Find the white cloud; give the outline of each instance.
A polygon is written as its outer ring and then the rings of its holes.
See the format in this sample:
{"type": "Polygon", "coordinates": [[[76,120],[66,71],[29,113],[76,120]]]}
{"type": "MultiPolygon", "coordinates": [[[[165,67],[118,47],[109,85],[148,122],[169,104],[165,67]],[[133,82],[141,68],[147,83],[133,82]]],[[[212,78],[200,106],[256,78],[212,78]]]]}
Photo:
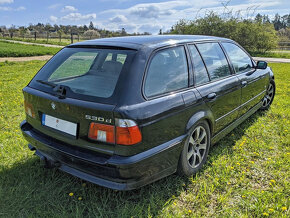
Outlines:
{"type": "Polygon", "coordinates": [[[96,14],[94,13],[90,14],[86,14],[82,15],[81,13],[71,13],[69,14],[64,16],[60,18],[61,20],[66,21],[78,21],[92,19],[96,19],[96,14]]]}
{"type": "Polygon", "coordinates": [[[63,12],[74,12],[78,10],[73,6],[66,6],[60,11],[63,12]]]}
{"type": "Polygon", "coordinates": [[[9,4],[14,2],[14,0],[0,0],[0,4],[9,4]]]}
{"type": "Polygon", "coordinates": [[[21,11],[26,10],[26,8],[22,6],[21,6],[17,8],[5,7],[0,7],[0,11],[21,11]]]}
{"type": "Polygon", "coordinates": [[[48,6],[48,9],[55,9],[60,7],[61,6],[63,5],[58,3],[56,4],[55,4],[48,6]]]}
{"type": "Polygon", "coordinates": [[[123,15],[118,15],[114,17],[109,20],[113,23],[123,23],[128,21],[128,19],[123,15]]]}
{"type": "Polygon", "coordinates": [[[51,15],[49,19],[53,22],[55,22],[53,23],[57,22],[58,18],[55,16],[51,15]]]}

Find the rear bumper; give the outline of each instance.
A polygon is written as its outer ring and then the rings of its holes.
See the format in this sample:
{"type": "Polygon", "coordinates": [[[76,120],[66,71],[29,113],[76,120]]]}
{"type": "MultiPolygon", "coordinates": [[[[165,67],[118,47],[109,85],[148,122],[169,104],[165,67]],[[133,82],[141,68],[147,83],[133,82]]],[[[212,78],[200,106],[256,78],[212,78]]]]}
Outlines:
{"type": "Polygon", "coordinates": [[[30,124],[25,121],[23,121],[20,126],[24,137],[29,143],[30,150],[35,150],[35,154],[57,167],[61,170],[75,176],[90,182],[106,187],[118,190],[128,190],[135,189],[155,181],[176,172],[179,157],[182,147],[182,143],[186,136],[184,135],[141,153],[127,157],[115,155],[109,156],[66,144],[56,140],[55,139],[37,131],[30,124]]]}

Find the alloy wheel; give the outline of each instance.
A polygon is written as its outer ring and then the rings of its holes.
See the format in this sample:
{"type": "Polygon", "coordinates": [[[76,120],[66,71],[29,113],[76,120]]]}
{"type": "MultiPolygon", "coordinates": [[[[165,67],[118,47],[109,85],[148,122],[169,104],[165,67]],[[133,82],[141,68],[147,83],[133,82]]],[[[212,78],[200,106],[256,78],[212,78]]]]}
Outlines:
{"type": "Polygon", "coordinates": [[[274,88],[273,84],[270,83],[266,92],[266,96],[265,94],[262,104],[263,102],[263,106],[264,108],[266,107],[270,104],[273,98],[274,94],[274,88]]]}
{"type": "Polygon", "coordinates": [[[206,130],[201,126],[197,126],[190,137],[188,144],[187,158],[189,165],[193,168],[194,168],[198,167],[204,158],[206,153],[207,145],[208,144],[207,141],[208,138],[206,130]]]}

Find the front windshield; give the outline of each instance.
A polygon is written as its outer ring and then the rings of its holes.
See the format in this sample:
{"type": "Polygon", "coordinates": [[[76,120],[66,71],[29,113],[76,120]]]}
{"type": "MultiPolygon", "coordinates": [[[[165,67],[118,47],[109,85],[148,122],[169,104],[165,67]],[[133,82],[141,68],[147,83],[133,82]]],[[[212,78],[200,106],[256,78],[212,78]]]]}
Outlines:
{"type": "Polygon", "coordinates": [[[53,86],[61,85],[69,88],[73,92],[77,94],[99,97],[104,98],[109,98],[113,94],[120,74],[127,62],[128,56],[133,52],[126,50],[102,49],[90,48],[65,48],[60,52],[42,68],[32,81],[33,82],[39,82],[46,86],[48,85],[53,86]]]}

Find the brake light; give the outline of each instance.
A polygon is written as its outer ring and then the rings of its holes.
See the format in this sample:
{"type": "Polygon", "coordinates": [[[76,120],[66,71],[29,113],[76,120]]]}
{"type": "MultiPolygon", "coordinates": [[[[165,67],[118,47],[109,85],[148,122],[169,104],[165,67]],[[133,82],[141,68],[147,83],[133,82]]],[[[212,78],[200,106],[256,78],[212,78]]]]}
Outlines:
{"type": "Polygon", "coordinates": [[[137,125],[134,121],[126,119],[116,119],[116,140],[117,144],[124,145],[132,145],[141,142],[142,138],[142,136],[138,126],[137,125]]]}
{"type": "Polygon", "coordinates": [[[141,142],[142,138],[142,136],[138,126],[134,121],[126,119],[116,119],[115,126],[111,125],[101,124],[92,122],[90,125],[88,137],[93,140],[100,141],[113,144],[116,142],[116,144],[123,145],[132,145],[141,142]]]}
{"type": "Polygon", "coordinates": [[[110,125],[100,124],[92,122],[90,125],[89,133],[88,137],[91,139],[104,142],[111,143],[115,143],[115,130],[114,126],[110,125]]]}
{"type": "Polygon", "coordinates": [[[35,118],[35,114],[34,111],[33,106],[26,101],[24,101],[24,105],[25,111],[26,114],[33,118],[35,118]]]}

